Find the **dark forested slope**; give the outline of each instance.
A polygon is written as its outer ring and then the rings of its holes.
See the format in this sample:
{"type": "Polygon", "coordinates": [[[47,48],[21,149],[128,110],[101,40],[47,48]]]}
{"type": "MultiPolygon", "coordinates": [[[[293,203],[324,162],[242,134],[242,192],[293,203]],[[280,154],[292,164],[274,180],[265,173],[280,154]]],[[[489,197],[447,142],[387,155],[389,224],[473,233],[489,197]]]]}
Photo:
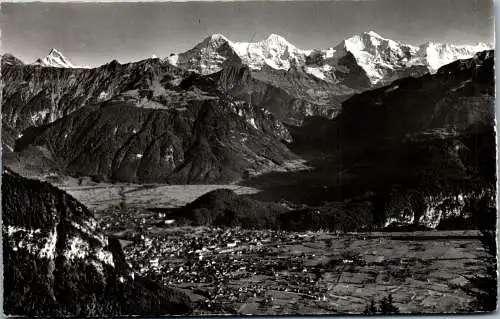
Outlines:
{"type": "Polygon", "coordinates": [[[70,196],[47,183],[26,179],[8,170],[4,170],[2,177],[2,221],[4,276],[4,312],[9,315],[38,316],[63,316],[67,315],[80,316],[110,316],[138,314],[143,315],[183,314],[190,312],[190,300],[181,292],[161,286],[134,274],[129,268],[122,256],[121,246],[114,240],[103,236],[99,231],[91,212],[70,196]]]}

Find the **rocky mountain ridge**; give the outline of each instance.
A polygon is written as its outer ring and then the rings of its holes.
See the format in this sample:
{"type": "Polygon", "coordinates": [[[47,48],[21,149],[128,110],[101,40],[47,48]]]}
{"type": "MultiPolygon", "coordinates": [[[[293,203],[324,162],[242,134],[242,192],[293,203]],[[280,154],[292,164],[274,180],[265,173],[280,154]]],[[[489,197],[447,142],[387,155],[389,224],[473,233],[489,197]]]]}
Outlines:
{"type": "MultiPolygon", "coordinates": [[[[308,74],[322,80],[335,82],[339,60],[349,54],[353,55],[358,65],[362,68],[370,82],[370,86],[387,84],[398,78],[410,75],[405,69],[423,69],[427,72],[435,73],[438,68],[453,61],[472,57],[476,52],[492,49],[492,45],[484,43],[478,43],[474,45],[459,45],[444,43],[429,42],[419,45],[408,44],[386,38],[373,31],[370,31],[351,36],[333,47],[325,49],[300,49],[281,36],[273,33],[265,39],[254,42],[233,42],[222,34],[213,34],[204,39],[190,50],[180,53],[173,53],[164,59],[173,65],[205,75],[217,72],[229,63],[241,63],[253,70],[259,71],[266,66],[276,70],[289,70],[293,67],[299,68],[308,74]]],[[[33,64],[49,67],[75,68],[82,67],[75,65],[60,52],[56,49],[52,49],[46,57],[38,59],[33,64]]]]}
{"type": "MultiPolygon", "coordinates": [[[[234,42],[219,34],[208,37],[189,51],[166,58],[164,65],[177,66],[181,69],[208,75],[227,69],[247,67],[251,77],[284,91],[297,103],[302,104],[299,117],[290,124],[300,125],[304,117],[315,115],[334,117],[340,110],[342,101],[352,95],[406,76],[420,76],[430,71],[435,72],[440,65],[462,58],[470,57],[478,50],[489,46],[482,44],[475,46],[458,46],[443,44],[427,43],[419,47],[408,45],[384,38],[371,31],[348,38],[335,47],[324,50],[300,50],[279,35],[273,34],[264,40],[252,43],[234,42]]],[[[158,59],[147,60],[126,64],[125,68],[115,61],[89,71],[81,69],[66,70],[77,67],[53,48],[47,57],[38,60],[34,65],[55,67],[55,70],[32,67],[7,54],[2,56],[4,86],[3,90],[6,112],[4,112],[5,123],[21,132],[26,127],[48,123],[86,104],[111,98],[123,90],[123,86],[134,85],[131,81],[138,81],[139,72],[131,69],[153,63],[158,59]],[[135,72],[133,77],[126,73],[135,72]]],[[[180,71],[173,71],[178,76],[183,77],[180,71]]],[[[157,89],[163,84],[155,83],[157,89]]]]}
{"type": "Polygon", "coordinates": [[[3,86],[2,121],[15,129],[21,131],[32,126],[38,126],[50,123],[86,105],[99,103],[108,100],[125,91],[134,89],[145,88],[149,83],[153,86],[151,90],[157,88],[161,90],[160,80],[166,81],[167,85],[171,81],[179,81],[187,72],[160,62],[156,59],[140,61],[136,63],[121,65],[115,60],[96,69],[66,68],[50,68],[31,65],[15,65],[3,64],[2,73],[3,86]]]}

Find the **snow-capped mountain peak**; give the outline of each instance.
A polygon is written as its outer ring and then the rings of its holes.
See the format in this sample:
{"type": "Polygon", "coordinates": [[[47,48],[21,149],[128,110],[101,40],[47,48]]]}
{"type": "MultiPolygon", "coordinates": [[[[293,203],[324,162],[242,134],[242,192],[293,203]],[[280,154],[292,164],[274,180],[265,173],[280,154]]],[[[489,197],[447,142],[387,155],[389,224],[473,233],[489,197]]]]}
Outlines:
{"type": "Polygon", "coordinates": [[[47,56],[42,59],[37,59],[34,64],[36,65],[40,65],[46,67],[72,68],[76,68],[79,67],[75,65],[60,52],[56,49],[52,48],[47,56]]]}
{"type": "Polygon", "coordinates": [[[62,54],[62,53],[57,50],[58,49],[52,48],[49,53],[49,56],[51,56],[64,59],[65,58],[62,54]]]}
{"type": "Polygon", "coordinates": [[[279,69],[288,70],[292,63],[296,63],[304,60],[305,53],[306,52],[297,48],[283,37],[279,35],[272,33],[266,39],[256,42],[239,42],[233,43],[233,47],[238,55],[242,60],[246,64],[252,69],[261,69],[265,64],[275,69],[279,69]]]}
{"type": "Polygon", "coordinates": [[[353,54],[358,53],[354,51],[366,51],[372,54],[377,55],[381,55],[386,51],[399,51],[407,48],[412,50],[410,51],[416,51],[418,48],[414,46],[389,39],[384,37],[377,33],[373,31],[368,31],[370,32],[365,32],[360,35],[355,35],[345,40],[336,47],[340,49],[341,46],[345,46],[353,54]]]}
{"type": "Polygon", "coordinates": [[[303,50],[298,49],[283,37],[273,33],[264,39],[256,42],[234,42],[230,40],[225,36],[221,34],[214,34],[209,36],[199,43],[192,49],[178,55],[169,57],[167,60],[171,63],[187,69],[205,74],[213,73],[219,71],[226,60],[231,59],[240,60],[252,69],[260,69],[266,65],[276,69],[281,69],[288,70],[293,62],[303,61],[307,52],[303,50]]]}
{"type": "Polygon", "coordinates": [[[341,42],[335,49],[335,57],[340,58],[349,53],[353,55],[360,67],[364,69],[372,84],[376,84],[385,78],[388,70],[394,69],[410,63],[418,51],[418,47],[398,42],[384,37],[373,31],[365,32],[360,35],[355,35],[341,42]]]}
{"type": "Polygon", "coordinates": [[[285,39],[285,38],[277,34],[273,33],[272,33],[264,40],[260,42],[265,42],[271,44],[292,45],[285,39]]]}
{"type": "Polygon", "coordinates": [[[214,73],[220,70],[222,63],[229,58],[233,58],[236,54],[233,48],[233,43],[222,34],[213,34],[204,39],[193,48],[183,53],[170,55],[167,59],[169,63],[189,70],[203,74],[207,74],[214,73]]]}
{"type": "Polygon", "coordinates": [[[222,34],[213,34],[207,37],[192,49],[202,49],[210,47],[213,48],[217,48],[222,45],[228,43],[230,43],[230,40],[222,34]]]}
{"type": "Polygon", "coordinates": [[[230,40],[222,34],[218,33],[214,34],[213,34],[206,39],[209,39],[213,41],[226,41],[226,42],[230,40]]]}
{"type": "Polygon", "coordinates": [[[226,61],[242,63],[254,70],[260,70],[266,66],[280,70],[288,70],[293,66],[301,68],[306,72],[322,80],[335,79],[334,73],[340,61],[349,54],[354,58],[355,62],[364,72],[367,79],[372,86],[390,82],[402,76],[420,74],[424,72],[434,72],[443,65],[458,59],[469,58],[479,51],[490,49],[490,45],[482,44],[471,46],[462,46],[429,42],[420,46],[408,44],[387,38],[374,31],[367,31],[347,38],[333,48],[308,50],[300,49],[278,34],[272,33],[262,40],[254,42],[233,42],[222,34],[216,34],[210,35],[192,49],[180,54],[172,55],[166,59],[171,64],[203,74],[209,74],[221,70],[226,61]]]}
{"type": "Polygon", "coordinates": [[[384,39],[383,37],[374,31],[370,30],[370,31],[364,33],[367,35],[371,37],[379,38],[384,39]]]}
{"type": "Polygon", "coordinates": [[[477,52],[492,49],[492,45],[484,43],[479,43],[475,45],[455,45],[443,43],[437,43],[429,41],[419,47],[418,55],[428,67],[431,72],[436,72],[439,67],[459,59],[464,59],[469,58],[477,52]]]}

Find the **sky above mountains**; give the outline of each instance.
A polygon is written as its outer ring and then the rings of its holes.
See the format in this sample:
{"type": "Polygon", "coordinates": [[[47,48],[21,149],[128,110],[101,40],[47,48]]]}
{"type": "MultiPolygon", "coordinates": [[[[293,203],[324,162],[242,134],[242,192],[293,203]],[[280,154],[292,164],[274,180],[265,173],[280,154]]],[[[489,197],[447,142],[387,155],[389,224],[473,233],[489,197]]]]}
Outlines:
{"type": "Polygon", "coordinates": [[[115,59],[123,63],[156,55],[162,57],[174,52],[182,52],[191,48],[207,36],[214,33],[221,33],[233,41],[257,41],[265,38],[271,33],[279,34],[298,47],[304,49],[333,47],[347,37],[367,31],[373,30],[387,38],[412,44],[420,44],[428,41],[470,44],[481,42],[492,43],[494,14],[492,0],[368,0],[364,1],[250,2],[227,2],[103,3],[3,3],[0,26],[2,31],[2,52],[12,53],[28,64],[46,55],[54,46],[77,64],[97,66],[115,59]]]}

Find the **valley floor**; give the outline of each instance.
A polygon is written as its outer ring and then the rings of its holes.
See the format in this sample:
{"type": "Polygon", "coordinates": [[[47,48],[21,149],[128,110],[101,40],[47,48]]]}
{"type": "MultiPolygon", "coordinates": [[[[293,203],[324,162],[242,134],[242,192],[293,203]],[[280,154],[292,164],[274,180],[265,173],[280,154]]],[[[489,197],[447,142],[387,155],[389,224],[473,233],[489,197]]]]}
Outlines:
{"type": "Polygon", "coordinates": [[[426,313],[468,311],[474,299],[468,290],[472,276],[486,273],[484,260],[487,256],[474,232],[423,232],[419,234],[411,233],[376,234],[338,234],[322,232],[300,233],[232,228],[226,229],[199,227],[176,227],[164,229],[153,228],[143,234],[142,240],[130,242],[124,241],[127,258],[135,271],[161,281],[170,286],[184,289],[196,301],[198,314],[295,314],[362,313],[373,299],[377,302],[391,294],[395,306],[403,313],[426,313]]]}
{"type": "Polygon", "coordinates": [[[96,210],[96,216],[108,235],[118,238],[124,248],[126,258],[134,272],[187,292],[196,304],[195,314],[299,314],[362,313],[373,299],[377,304],[383,298],[391,295],[395,306],[403,313],[436,313],[473,310],[476,292],[472,284],[473,277],[485,275],[488,255],[482,246],[477,231],[441,231],[381,233],[293,232],[228,228],[178,226],[162,213],[147,209],[157,207],[177,207],[190,202],[202,194],[217,188],[230,188],[240,194],[256,194],[258,189],[233,185],[142,185],[101,183],[90,185],[66,185],[64,189],[87,206],[96,210]]]}
{"type": "Polygon", "coordinates": [[[221,185],[177,185],[155,184],[137,184],[117,183],[113,184],[103,183],[89,183],[82,185],[73,184],[68,184],[56,185],[71,195],[89,208],[99,211],[118,205],[125,205],[128,207],[147,207],[151,208],[162,207],[179,207],[191,202],[200,196],[216,189],[224,188],[233,190],[236,194],[253,194],[260,191],[255,188],[242,186],[233,184],[221,185]]]}

